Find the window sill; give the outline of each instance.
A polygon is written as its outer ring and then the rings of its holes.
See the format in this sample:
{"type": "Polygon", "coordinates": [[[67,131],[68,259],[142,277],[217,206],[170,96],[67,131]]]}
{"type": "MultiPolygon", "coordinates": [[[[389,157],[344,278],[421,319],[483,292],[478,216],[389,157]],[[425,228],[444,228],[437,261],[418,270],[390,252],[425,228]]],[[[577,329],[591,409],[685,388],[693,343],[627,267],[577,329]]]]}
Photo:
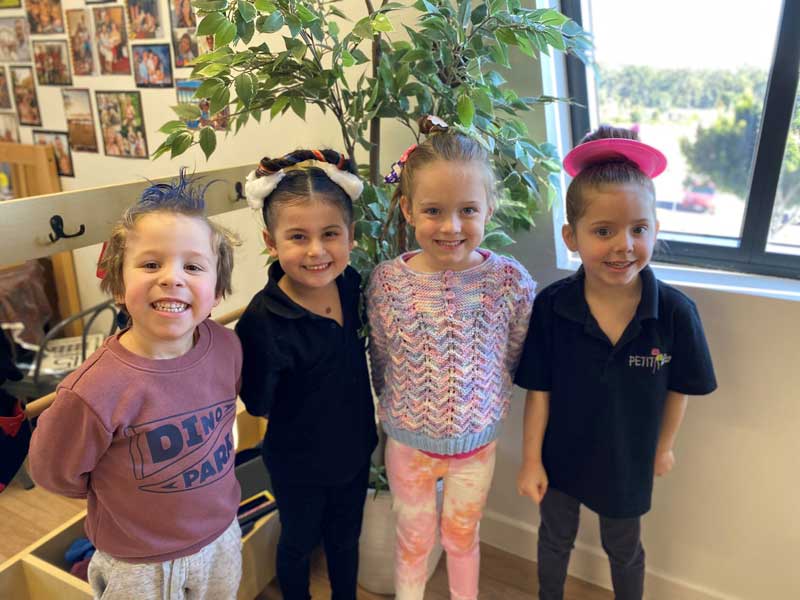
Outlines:
{"type": "MultiPolygon", "coordinates": [[[[730,272],[661,263],[653,263],[652,267],[659,279],[671,285],[692,287],[720,291],[734,294],[755,296],[795,301],[800,302],[800,280],[764,276],[751,274],[730,272]]],[[[577,270],[580,265],[580,260],[569,257],[559,263],[559,268],[577,270]]]]}

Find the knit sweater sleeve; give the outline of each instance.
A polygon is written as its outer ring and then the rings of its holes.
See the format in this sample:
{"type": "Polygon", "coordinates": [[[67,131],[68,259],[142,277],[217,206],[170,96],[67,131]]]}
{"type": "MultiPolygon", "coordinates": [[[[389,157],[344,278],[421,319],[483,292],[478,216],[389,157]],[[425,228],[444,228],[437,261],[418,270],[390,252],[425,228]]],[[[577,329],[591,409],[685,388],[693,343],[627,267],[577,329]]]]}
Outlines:
{"type": "Polygon", "coordinates": [[[516,262],[517,281],[513,312],[509,326],[509,334],[507,358],[507,368],[513,376],[518,366],[523,346],[528,329],[537,284],[522,265],[516,262]]]}
{"type": "Polygon", "coordinates": [[[90,475],[111,444],[113,432],[107,430],[100,419],[81,397],[71,390],[63,387],[58,390],[54,403],[40,416],[32,437],[29,455],[29,464],[32,477],[37,484],[50,491],[67,497],[86,498],[88,492],[90,475]]]}
{"type": "Polygon", "coordinates": [[[379,397],[382,392],[385,382],[385,370],[389,360],[388,351],[388,339],[385,327],[385,322],[387,305],[383,285],[386,278],[385,269],[380,266],[374,270],[367,289],[367,311],[370,328],[369,347],[370,368],[374,390],[379,397]]]}

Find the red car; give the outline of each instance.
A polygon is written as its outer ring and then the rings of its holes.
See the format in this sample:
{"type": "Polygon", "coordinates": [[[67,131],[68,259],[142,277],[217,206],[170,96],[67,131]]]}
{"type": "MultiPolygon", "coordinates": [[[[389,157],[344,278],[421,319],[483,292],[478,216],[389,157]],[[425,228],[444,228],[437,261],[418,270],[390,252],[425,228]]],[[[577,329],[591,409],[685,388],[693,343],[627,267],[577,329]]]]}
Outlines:
{"type": "Polygon", "coordinates": [[[714,202],[715,188],[713,184],[694,184],[686,188],[682,201],[679,206],[682,209],[696,212],[713,214],[715,209],[714,202]]]}

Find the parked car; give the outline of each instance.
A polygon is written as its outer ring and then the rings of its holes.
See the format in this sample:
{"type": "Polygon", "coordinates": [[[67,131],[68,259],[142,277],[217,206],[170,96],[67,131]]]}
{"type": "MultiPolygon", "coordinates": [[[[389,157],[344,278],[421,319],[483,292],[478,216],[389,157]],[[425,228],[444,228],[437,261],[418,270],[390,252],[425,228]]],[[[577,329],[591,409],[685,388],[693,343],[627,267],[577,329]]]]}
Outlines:
{"type": "Polygon", "coordinates": [[[685,189],[683,197],[679,205],[680,209],[703,213],[714,214],[715,208],[714,202],[715,188],[713,184],[708,183],[706,184],[694,184],[690,185],[685,189]]]}

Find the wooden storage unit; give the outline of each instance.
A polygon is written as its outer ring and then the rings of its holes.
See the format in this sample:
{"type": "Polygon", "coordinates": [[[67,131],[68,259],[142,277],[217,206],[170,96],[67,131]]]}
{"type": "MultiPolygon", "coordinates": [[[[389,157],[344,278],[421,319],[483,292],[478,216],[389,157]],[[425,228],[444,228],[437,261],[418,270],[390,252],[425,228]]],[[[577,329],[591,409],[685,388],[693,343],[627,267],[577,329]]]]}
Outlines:
{"type": "MultiPolygon", "coordinates": [[[[68,565],[64,559],[65,552],[73,540],[84,535],[84,522],[87,511],[83,511],[15,556],[0,565],[0,600],[91,600],[92,594],[89,584],[70,574],[68,565]]],[[[280,529],[277,510],[259,519],[251,530],[242,538],[242,579],[237,600],[253,600],[275,576],[275,563],[277,542],[280,529]]],[[[236,429],[237,449],[251,448],[262,439],[266,426],[266,419],[253,417],[246,412],[241,401],[237,401],[236,429]]]]}
{"type": "MultiPolygon", "coordinates": [[[[84,535],[83,526],[87,512],[83,511],[72,519],[0,566],[0,600],[92,600],[92,593],[89,584],[69,573],[67,564],[64,560],[64,553],[73,540],[84,535]]],[[[253,600],[267,585],[275,575],[275,555],[280,528],[277,512],[272,512],[256,522],[254,528],[242,539],[242,581],[239,589],[238,600],[253,600]]]]}

